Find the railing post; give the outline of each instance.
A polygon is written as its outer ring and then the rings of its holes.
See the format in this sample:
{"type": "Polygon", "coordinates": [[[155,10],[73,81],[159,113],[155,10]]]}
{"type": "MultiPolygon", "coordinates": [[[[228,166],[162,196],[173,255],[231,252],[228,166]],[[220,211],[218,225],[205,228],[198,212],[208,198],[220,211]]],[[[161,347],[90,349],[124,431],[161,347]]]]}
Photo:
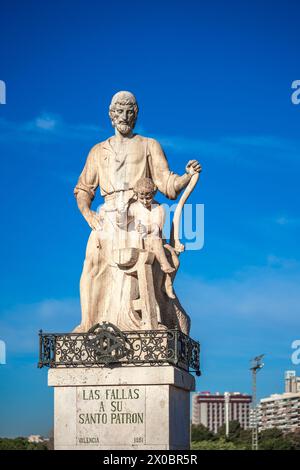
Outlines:
{"type": "Polygon", "coordinates": [[[178,331],[178,327],[176,324],[175,331],[175,365],[177,366],[179,361],[178,354],[178,344],[179,338],[178,340],[178,335],[179,329],[178,331]]]}
{"type": "Polygon", "coordinates": [[[43,329],[39,330],[39,357],[38,368],[42,368],[43,367],[42,352],[42,330],[43,329]]]}

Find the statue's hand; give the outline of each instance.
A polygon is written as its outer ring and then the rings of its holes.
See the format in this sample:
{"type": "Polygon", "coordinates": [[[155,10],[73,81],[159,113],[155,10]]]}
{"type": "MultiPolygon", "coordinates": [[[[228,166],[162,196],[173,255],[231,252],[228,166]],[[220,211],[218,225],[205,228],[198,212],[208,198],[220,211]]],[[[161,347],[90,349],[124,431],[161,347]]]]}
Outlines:
{"type": "Polygon", "coordinates": [[[98,230],[101,228],[100,219],[100,215],[95,212],[91,210],[90,210],[86,213],[88,214],[84,214],[86,220],[92,230],[98,230]]]}
{"type": "Polygon", "coordinates": [[[124,203],[126,202],[122,202],[117,205],[117,212],[120,214],[125,214],[123,213],[127,212],[127,210],[128,204],[124,203]]]}
{"type": "Polygon", "coordinates": [[[202,167],[200,163],[196,160],[191,160],[187,163],[186,168],[186,173],[190,174],[191,176],[195,174],[195,173],[199,173],[202,171],[202,167]]]}
{"type": "Polygon", "coordinates": [[[137,232],[141,235],[144,236],[147,234],[147,227],[140,222],[139,222],[136,227],[137,232]]]}

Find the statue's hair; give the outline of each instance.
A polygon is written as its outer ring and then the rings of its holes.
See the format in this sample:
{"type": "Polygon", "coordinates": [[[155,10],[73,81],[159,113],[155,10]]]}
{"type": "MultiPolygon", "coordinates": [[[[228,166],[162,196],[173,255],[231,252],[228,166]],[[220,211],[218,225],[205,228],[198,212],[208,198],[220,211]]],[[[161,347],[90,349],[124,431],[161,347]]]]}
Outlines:
{"type": "Polygon", "coordinates": [[[143,192],[144,193],[150,193],[150,192],[154,194],[157,190],[157,188],[151,178],[149,178],[145,177],[138,180],[133,189],[136,194],[139,193],[143,192]]]}
{"type": "Polygon", "coordinates": [[[109,115],[111,120],[112,120],[114,116],[114,112],[117,105],[133,105],[134,115],[134,123],[136,122],[139,110],[137,101],[135,97],[131,92],[127,91],[118,91],[112,98],[111,103],[109,107],[109,115]]]}

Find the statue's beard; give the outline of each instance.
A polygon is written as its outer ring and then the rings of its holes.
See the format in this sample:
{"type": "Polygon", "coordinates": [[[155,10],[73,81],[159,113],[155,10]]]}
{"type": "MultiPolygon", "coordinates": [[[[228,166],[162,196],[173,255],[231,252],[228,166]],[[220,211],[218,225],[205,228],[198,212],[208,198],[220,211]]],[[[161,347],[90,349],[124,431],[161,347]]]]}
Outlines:
{"type": "Polygon", "coordinates": [[[123,135],[128,135],[132,130],[134,126],[134,124],[132,123],[120,122],[114,121],[113,124],[116,129],[123,135]]]}
{"type": "Polygon", "coordinates": [[[123,123],[119,124],[116,125],[118,126],[116,126],[118,130],[121,134],[126,135],[130,133],[132,129],[132,127],[130,125],[123,123]]]}

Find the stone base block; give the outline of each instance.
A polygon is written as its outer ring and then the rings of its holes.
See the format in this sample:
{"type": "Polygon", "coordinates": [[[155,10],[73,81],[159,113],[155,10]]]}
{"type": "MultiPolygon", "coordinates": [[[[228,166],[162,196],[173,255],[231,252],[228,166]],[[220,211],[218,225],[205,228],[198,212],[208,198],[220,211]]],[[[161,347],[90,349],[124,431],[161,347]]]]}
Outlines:
{"type": "Polygon", "coordinates": [[[50,369],[48,375],[48,385],[54,387],[54,435],[55,449],[90,450],[126,450],[130,449],[161,450],[173,449],[184,450],[190,449],[190,392],[195,390],[195,378],[187,372],[172,366],[121,366],[123,367],[83,368],[64,368],[50,369]]]}

